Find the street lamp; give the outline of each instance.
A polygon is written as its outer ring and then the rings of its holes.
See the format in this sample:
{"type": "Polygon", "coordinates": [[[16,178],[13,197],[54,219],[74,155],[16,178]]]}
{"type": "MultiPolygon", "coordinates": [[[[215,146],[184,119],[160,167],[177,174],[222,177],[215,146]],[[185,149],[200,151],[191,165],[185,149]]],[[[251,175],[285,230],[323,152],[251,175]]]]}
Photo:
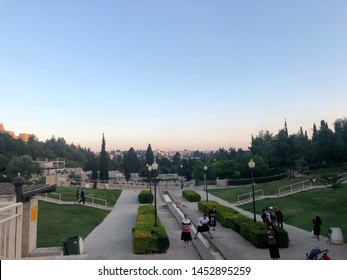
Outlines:
{"type": "Polygon", "coordinates": [[[154,172],[154,211],[155,221],[154,226],[157,226],[157,205],[156,188],[156,174],[158,173],[156,173],[158,169],[158,165],[155,160],[153,164],[152,163],[152,168],[154,172]]]}
{"type": "Polygon", "coordinates": [[[253,172],[255,167],[255,162],[251,159],[248,164],[249,167],[251,171],[252,183],[252,188],[253,204],[253,210],[254,218],[254,222],[256,222],[256,217],[255,202],[255,198],[254,181],[254,176],[253,172]]]}
{"type": "Polygon", "coordinates": [[[151,206],[152,200],[152,193],[151,188],[152,172],[152,165],[148,165],[147,169],[148,167],[149,177],[149,188],[150,192],[149,199],[149,203],[151,206]]]}
{"type": "Polygon", "coordinates": [[[180,165],[181,171],[181,188],[183,191],[183,165],[182,164],[180,165]]]}
{"type": "Polygon", "coordinates": [[[148,166],[150,165],[146,164],[147,176],[146,185],[146,189],[148,189],[148,187],[149,175],[148,166]]]}
{"type": "Polygon", "coordinates": [[[206,197],[206,201],[208,201],[208,191],[207,184],[207,180],[206,176],[208,167],[207,167],[206,163],[204,167],[203,166],[204,171],[204,175],[205,187],[206,197]]]}
{"type": "Polygon", "coordinates": [[[18,176],[13,179],[12,182],[15,187],[16,197],[16,202],[22,202],[22,198],[23,186],[25,183],[25,179],[19,175],[21,174],[19,173],[18,172],[18,176]]]}

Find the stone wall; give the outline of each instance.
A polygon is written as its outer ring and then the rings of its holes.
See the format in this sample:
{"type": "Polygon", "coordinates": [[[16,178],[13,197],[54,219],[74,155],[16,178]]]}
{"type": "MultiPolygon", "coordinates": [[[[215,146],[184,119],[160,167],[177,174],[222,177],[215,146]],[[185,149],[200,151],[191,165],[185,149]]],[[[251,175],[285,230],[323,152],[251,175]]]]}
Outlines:
{"type": "Polygon", "coordinates": [[[36,249],[37,235],[37,230],[38,208],[38,200],[35,196],[28,201],[25,201],[23,205],[23,212],[22,235],[22,258],[27,257],[29,257],[31,252],[32,252],[36,249]]]}

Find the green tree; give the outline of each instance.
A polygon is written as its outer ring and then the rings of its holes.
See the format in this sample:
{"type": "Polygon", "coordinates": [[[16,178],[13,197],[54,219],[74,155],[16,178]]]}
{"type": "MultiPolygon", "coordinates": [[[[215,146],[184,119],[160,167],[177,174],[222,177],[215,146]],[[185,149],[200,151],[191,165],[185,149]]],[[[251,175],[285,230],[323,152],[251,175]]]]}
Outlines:
{"type": "Polygon", "coordinates": [[[124,163],[124,175],[127,182],[131,179],[131,174],[130,170],[129,159],[127,154],[125,154],[123,159],[124,163]]]}
{"type": "Polygon", "coordinates": [[[234,160],[218,160],[220,161],[216,161],[209,165],[210,170],[209,171],[210,176],[208,177],[215,179],[217,178],[222,179],[229,179],[237,177],[238,171],[238,165],[236,161],[234,160]]]}
{"type": "Polygon", "coordinates": [[[339,189],[343,187],[343,184],[346,179],[346,177],[342,174],[326,174],[321,176],[321,181],[325,186],[330,187],[334,190],[335,190],[339,189]]]}
{"type": "MultiPolygon", "coordinates": [[[[99,179],[98,176],[98,159],[97,157],[93,157],[90,161],[91,161],[90,164],[90,169],[92,173],[91,175],[91,179],[95,181],[99,179]]],[[[95,185],[94,185],[95,187],[97,186],[95,185]]]]}
{"type": "Polygon", "coordinates": [[[273,147],[274,139],[272,134],[268,131],[260,131],[258,136],[254,138],[253,136],[252,139],[252,144],[250,149],[253,154],[256,154],[262,156],[267,163],[271,166],[273,166],[273,147]]]}
{"type": "Polygon", "coordinates": [[[321,163],[329,163],[334,161],[333,154],[334,156],[334,135],[333,131],[329,128],[327,123],[323,120],[321,122],[320,128],[312,139],[312,141],[314,145],[314,151],[317,156],[317,161],[321,163]]]}
{"type": "Polygon", "coordinates": [[[334,147],[334,160],[342,164],[347,161],[347,119],[345,118],[340,118],[342,119],[337,119],[334,123],[335,136],[334,147]]]}
{"type": "Polygon", "coordinates": [[[7,172],[7,176],[11,178],[11,179],[16,178],[19,172],[24,179],[28,180],[31,179],[33,174],[41,174],[42,171],[37,163],[33,162],[30,157],[26,156],[22,156],[20,157],[12,157],[8,164],[6,171],[7,172]]]}
{"type": "Polygon", "coordinates": [[[127,158],[127,162],[130,173],[138,173],[140,168],[140,163],[137,155],[133,147],[131,147],[128,151],[125,157],[127,158]]]}
{"type": "MultiPolygon", "coordinates": [[[[199,160],[194,165],[192,170],[193,176],[194,179],[198,181],[204,179],[204,169],[205,163],[203,161],[199,160]]],[[[208,175],[209,175],[208,171],[207,174],[208,175]]]]}
{"type": "Polygon", "coordinates": [[[104,134],[103,133],[102,140],[102,145],[100,155],[100,163],[99,167],[100,175],[100,180],[107,181],[108,181],[109,177],[108,170],[109,172],[109,157],[106,151],[106,146],[104,134]]]}
{"type": "Polygon", "coordinates": [[[152,165],[154,162],[154,155],[152,149],[151,144],[148,144],[148,148],[147,148],[145,156],[146,164],[148,165],[152,165]]]}

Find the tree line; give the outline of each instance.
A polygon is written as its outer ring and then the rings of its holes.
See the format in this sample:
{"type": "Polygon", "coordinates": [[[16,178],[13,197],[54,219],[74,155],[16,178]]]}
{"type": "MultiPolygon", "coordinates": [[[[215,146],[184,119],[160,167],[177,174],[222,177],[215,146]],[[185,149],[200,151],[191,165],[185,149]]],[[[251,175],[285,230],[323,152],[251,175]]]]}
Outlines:
{"type": "Polygon", "coordinates": [[[27,143],[19,139],[14,139],[6,133],[0,133],[0,181],[12,180],[19,173],[28,180],[32,174],[40,174],[41,170],[34,160],[65,160],[66,167],[82,167],[84,171],[92,170],[92,179],[108,180],[108,170],[118,170],[124,174],[126,179],[130,180],[131,173],[138,173],[143,177],[149,176],[148,166],[153,164],[154,160],[158,163],[160,173],[166,174],[170,173],[182,175],[188,180],[193,179],[202,180],[204,176],[204,165],[208,168],[206,172],[207,180],[250,178],[248,163],[252,157],[256,165],[254,175],[258,177],[270,176],[288,170],[296,170],[309,173],[312,168],[331,165],[343,165],[347,159],[347,118],[339,118],[333,123],[333,129],[329,128],[328,123],[322,120],[319,127],[313,124],[311,138],[300,128],[299,132],[289,135],[287,124],[274,135],[268,131],[260,131],[258,135],[252,136],[250,147],[246,150],[231,148],[227,149],[223,148],[206,153],[201,151],[193,151],[189,157],[183,157],[178,151],[172,158],[162,157],[153,153],[150,143],[145,153],[141,153],[132,147],[121,155],[116,156],[106,151],[106,141],[103,134],[100,153],[95,153],[88,149],[72,144],[67,144],[64,138],[51,138],[41,143],[33,134],[27,143]]]}

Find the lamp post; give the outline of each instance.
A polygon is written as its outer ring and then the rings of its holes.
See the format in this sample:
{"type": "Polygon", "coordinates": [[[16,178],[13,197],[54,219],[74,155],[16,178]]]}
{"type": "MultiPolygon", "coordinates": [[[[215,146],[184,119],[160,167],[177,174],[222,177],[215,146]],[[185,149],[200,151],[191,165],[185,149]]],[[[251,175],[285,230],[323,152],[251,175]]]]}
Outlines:
{"type": "Polygon", "coordinates": [[[153,164],[152,163],[152,168],[154,172],[154,220],[155,218],[154,222],[154,226],[157,226],[157,205],[156,188],[156,174],[158,173],[156,173],[158,169],[158,165],[155,160],[153,164]]]}
{"type": "Polygon", "coordinates": [[[15,187],[16,197],[16,202],[22,202],[22,192],[23,186],[25,183],[25,179],[20,176],[20,173],[18,173],[18,176],[13,179],[12,182],[15,187]]]}
{"type": "Polygon", "coordinates": [[[181,172],[181,188],[183,191],[183,165],[181,164],[180,166],[181,170],[180,168],[181,172]]]}
{"type": "Polygon", "coordinates": [[[254,222],[256,222],[256,217],[255,202],[255,198],[254,181],[254,171],[253,173],[255,166],[255,162],[251,159],[248,164],[249,167],[251,171],[252,183],[252,190],[253,206],[254,222]]]}
{"type": "Polygon", "coordinates": [[[205,187],[206,197],[206,201],[208,201],[208,194],[207,179],[207,175],[206,177],[207,173],[207,170],[208,168],[206,164],[205,165],[203,168],[204,170],[204,175],[205,187]]]}
{"type": "Polygon", "coordinates": [[[146,185],[146,189],[148,189],[148,187],[149,175],[148,166],[150,165],[146,164],[147,176],[146,185]]]}
{"type": "Polygon", "coordinates": [[[148,165],[147,169],[148,167],[149,177],[149,188],[150,192],[149,199],[149,203],[151,206],[152,200],[152,192],[151,188],[152,172],[152,165],[148,165]]]}

